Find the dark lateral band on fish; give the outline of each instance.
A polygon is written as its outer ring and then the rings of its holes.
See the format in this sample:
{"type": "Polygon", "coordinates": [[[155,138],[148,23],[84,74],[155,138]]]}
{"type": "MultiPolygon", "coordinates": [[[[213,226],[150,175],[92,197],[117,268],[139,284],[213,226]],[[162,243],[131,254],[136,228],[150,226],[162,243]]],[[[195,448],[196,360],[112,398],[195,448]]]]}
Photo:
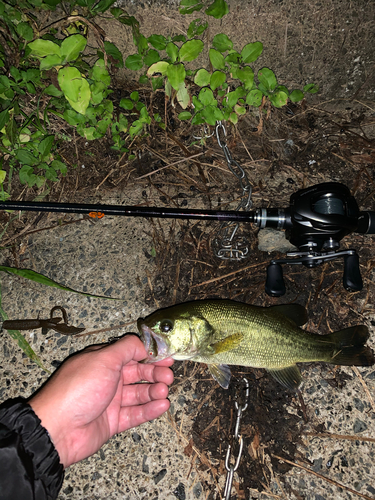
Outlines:
{"type": "Polygon", "coordinates": [[[357,325],[325,335],[312,334],[299,328],[308,321],[306,309],[301,305],[295,304],[260,307],[229,300],[218,299],[189,302],[156,311],[146,318],[138,320],[138,328],[148,354],[147,361],[151,362],[169,357],[178,360],[190,360],[207,364],[211,375],[223,388],[228,389],[231,377],[230,364],[265,369],[282,385],[295,391],[303,381],[296,363],[319,361],[337,365],[356,366],[372,366],[375,362],[374,354],[371,348],[365,345],[370,333],[365,325],[357,325]]]}

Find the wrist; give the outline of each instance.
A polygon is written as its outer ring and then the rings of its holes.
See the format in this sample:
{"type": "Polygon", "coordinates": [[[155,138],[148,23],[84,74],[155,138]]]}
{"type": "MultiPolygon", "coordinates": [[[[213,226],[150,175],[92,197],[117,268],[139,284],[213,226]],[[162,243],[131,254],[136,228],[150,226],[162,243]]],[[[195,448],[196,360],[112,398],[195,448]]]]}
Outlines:
{"type": "Polygon", "coordinates": [[[66,468],[74,462],[69,462],[68,453],[68,448],[65,444],[64,432],[60,425],[62,420],[61,415],[57,415],[55,410],[49,408],[48,403],[44,405],[43,398],[37,395],[29,400],[28,403],[31,407],[36,415],[40,420],[41,424],[46,431],[52,443],[53,444],[60,459],[60,463],[66,468]]]}

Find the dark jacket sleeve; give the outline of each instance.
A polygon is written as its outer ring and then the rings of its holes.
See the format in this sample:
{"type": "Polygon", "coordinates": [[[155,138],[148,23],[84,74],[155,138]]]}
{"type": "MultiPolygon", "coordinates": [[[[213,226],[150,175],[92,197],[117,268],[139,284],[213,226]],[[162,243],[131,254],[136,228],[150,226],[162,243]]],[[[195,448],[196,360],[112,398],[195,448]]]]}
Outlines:
{"type": "Polygon", "coordinates": [[[64,470],[60,462],[59,456],[45,428],[41,425],[41,421],[23,398],[17,398],[6,401],[0,405],[0,500],[13,500],[17,499],[28,500],[52,500],[56,499],[63,482],[64,470]]]}

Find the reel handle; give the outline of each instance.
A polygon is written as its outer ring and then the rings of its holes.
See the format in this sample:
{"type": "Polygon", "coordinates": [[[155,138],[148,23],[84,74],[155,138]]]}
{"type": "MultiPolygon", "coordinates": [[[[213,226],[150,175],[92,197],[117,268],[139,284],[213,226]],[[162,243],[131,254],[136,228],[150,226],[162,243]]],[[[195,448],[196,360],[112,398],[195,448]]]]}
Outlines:
{"type": "Polygon", "coordinates": [[[360,291],[363,287],[363,283],[362,278],[360,273],[359,262],[359,257],[357,253],[352,253],[354,254],[344,256],[344,264],[343,285],[346,290],[350,292],[360,291]]]}
{"type": "Polygon", "coordinates": [[[276,297],[280,297],[286,293],[286,289],[285,284],[283,277],[283,271],[281,265],[276,262],[272,261],[267,268],[267,276],[266,280],[265,289],[266,293],[270,296],[276,297]]]}

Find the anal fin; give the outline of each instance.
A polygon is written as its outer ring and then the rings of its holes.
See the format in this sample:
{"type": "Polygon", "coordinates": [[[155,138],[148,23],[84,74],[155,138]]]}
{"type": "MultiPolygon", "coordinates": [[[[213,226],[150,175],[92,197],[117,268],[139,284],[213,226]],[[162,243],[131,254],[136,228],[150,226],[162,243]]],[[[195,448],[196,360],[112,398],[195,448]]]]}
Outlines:
{"type": "Polygon", "coordinates": [[[297,365],[293,365],[288,367],[279,369],[268,369],[267,371],[281,384],[285,387],[289,389],[294,391],[298,388],[302,381],[302,376],[297,365]]]}
{"type": "Polygon", "coordinates": [[[229,366],[225,364],[209,364],[208,367],[209,371],[212,376],[219,384],[219,385],[225,389],[228,389],[231,377],[231,372],[229,366]]]}

